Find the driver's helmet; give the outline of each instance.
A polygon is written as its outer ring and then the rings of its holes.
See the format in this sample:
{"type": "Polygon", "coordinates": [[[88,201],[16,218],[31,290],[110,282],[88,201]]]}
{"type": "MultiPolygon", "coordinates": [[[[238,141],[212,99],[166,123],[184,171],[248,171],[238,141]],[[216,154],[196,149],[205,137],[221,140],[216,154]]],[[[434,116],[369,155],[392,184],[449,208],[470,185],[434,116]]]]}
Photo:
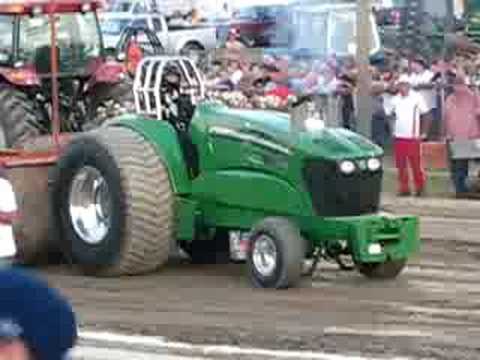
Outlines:
{"type": "Polygon", "coordinates": [[[169,87],[173,87],[177,88],[180,86],[181,78],[181,74],[180,70],[177,65],[173,64],[167,64],[164,70],[164,78],[165,84],[169,87]]]}

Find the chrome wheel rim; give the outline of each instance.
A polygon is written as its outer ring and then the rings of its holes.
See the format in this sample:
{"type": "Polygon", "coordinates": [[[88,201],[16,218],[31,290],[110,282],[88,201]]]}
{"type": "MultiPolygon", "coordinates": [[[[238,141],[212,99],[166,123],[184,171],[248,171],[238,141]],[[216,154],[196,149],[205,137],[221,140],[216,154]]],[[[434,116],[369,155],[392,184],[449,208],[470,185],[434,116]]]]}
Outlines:
{"type": "Polygon", "coordinates": [[[79,171],[74,177],[70,191],[69,204],[69,210],[71,222],[76,233],[84,242],[94,245],[102,242],[109,230],[111,225],[111,198],[107,183],[99,171],[92,167],[86,166],[79,171]]]}
{"type": "Polygon", "coordinates": [[[258,273],[265,277],[271,276],[275,271],[277,267],[277,251],[274,240],[270,236],[263,234],[255,241],[252,253],[252,259],[254,266],[258,273]]]}

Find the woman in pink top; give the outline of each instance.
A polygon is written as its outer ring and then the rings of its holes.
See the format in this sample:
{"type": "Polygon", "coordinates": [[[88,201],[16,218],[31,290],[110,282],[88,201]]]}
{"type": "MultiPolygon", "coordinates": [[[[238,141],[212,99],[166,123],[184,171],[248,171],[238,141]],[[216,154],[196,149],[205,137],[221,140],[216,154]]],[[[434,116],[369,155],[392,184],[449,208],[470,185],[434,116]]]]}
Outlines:
{"type": "MultiPolygon", "coordinates": [[[[480,128],[479,124],[480,108],[480,98],[478,94],[470,89],[466,84],[465,77],[458,72],[454,80],[453,92],[447,99],[445,103],[444,120],[444,133],[447,141],[469,140],[470,139],[480,138],[480,128]]],[[[454,184],[457,197],[464,197],[468,193],[468,189],[466,185],[466,180],[468,177],[468,160],[450,158],[450,168],[453,185],[454,184]]]]}

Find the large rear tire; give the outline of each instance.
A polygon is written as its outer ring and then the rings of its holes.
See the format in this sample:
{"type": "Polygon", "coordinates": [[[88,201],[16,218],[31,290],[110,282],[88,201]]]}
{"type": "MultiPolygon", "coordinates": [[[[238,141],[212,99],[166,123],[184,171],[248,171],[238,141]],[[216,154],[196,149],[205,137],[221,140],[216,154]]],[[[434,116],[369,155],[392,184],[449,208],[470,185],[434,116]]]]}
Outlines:
{"type": "Polygon", "coordinates": [[[24,143],[32,138],[41,134],[40,129],[34,124],[38,124],[41,118],[41,114],[36,107],[34,102],[29,98],[27,94],[14,88],[6,84],[0,85],[0,114],[2,114],[0,121],[0,148],[22,148],[24,143]]]}
{"type": "Polygon", "coordinates": [[[54,215],[61,233],[62,248],[66,256],[86,273],[101,276],[135,275],[153,271],[166,263],[169,258],[173,233],[173,196],[165,163],[158,155],[152,145],[138,134],[129,129],[118,127],[109,127],[95,130],[76,139],[67,147],[56,168],[51,195],[54,215]]]}

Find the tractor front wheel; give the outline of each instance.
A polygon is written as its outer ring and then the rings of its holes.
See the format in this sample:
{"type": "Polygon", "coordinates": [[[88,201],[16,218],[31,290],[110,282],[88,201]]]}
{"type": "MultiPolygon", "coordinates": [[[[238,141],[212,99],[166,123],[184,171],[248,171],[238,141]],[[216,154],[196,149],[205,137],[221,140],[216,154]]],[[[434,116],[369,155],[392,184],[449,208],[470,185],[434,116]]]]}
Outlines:
{"type": "Polygon", "coordinates": [[[78,265],[87,274],[103,276],[135,275],[153,271],[166,263],[170,255],[173,233],[173,195],[165,163],[158,155],[152,145],[141,136],[131,130],[119,127],[109,127],[96,130],[88,134],[81,135],[67,147],[56,168],[51,196],[53,209],[58,226],[61,230],[62,250],[71,262],[78,265]]]}
{"type": "Polygon", "coordinates": [[[271,217],[265,219],[255,226],[251,234],[247,256],[247,267],[249,277],[254,286],[262,288],[271,288],[280,289],[294,286],[299,282],[301,278],[303,262],[306,255],[306,244],[297,227],[287,219],[271,217]]]}
{"type": "Polygon", "coordinates": [[[383,263],[371,263],[357,264],[358,271],[363,275],[368,278],[375,279],[392,279],[397,277],[403,270],[406,265],[406,258],[401,260],[390,260],[383,263]]]}

